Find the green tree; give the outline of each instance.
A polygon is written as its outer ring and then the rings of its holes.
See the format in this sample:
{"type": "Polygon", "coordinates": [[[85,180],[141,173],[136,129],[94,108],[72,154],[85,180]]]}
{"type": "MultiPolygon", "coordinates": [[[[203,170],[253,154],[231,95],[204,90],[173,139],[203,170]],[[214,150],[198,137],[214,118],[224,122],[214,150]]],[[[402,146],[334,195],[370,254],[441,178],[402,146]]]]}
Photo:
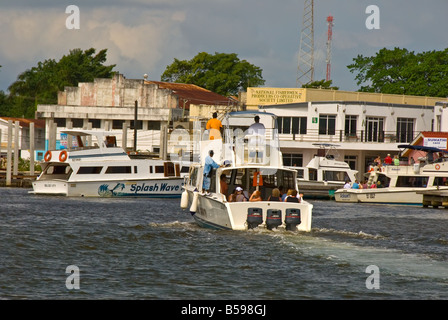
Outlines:
{"type": "Polygon", "coordinates": [[[12,116],[34,118],[34,113],[38,104],[53,104],[57,103],[57,99],[58,91],[63,91],[65,86],[77,86],[79,82],[90,82],[97,78],[110,78],[113,74],[112,70],[116,65],[105,66],[104,63],[106,61],[107,49],[102,50],[95,56],[95,49],[92,48],[84,51],[80,49],[70,50],[69,54],[64,56],[58,61],[51,59],[40,62],[36,66],[29,69],[20,74],[15,82],[8,87],[11,104],[9,115],[12,116]]]}
{"type": "Polygon", "coordinates": [[[245,60],[240,60],[236,54],[216,53],[213,55],[202,51],[189,61],[175,59],[171,65],[167,66],[161,77],[161,81],[194,84],[216,93],[226,96],[238,94],[239,90],[246,90],[248,86],[256,87],[264,84],[265,82],[262,77],[262,69],[249,63],[245,60]]]}
{"type": "Polygon", "coordinates": [[[430,51],[419,53],[415,53],[406,49],[396,48],[392,50],[382,48],[375,56],[367,57],[360,55],[353,59],[353,63],[347,66],[351,73],[356,73],[357,84],[362,86],[358,91],[367,92],[377,92],[393,94],[402,94],[424,96],[444,97],[448,96],[448,49],[441,51],[430,51]]]}
{"type": "Polygon", "coordinates": [[[332,85],[332,80],[325,81],[327,80],[324,79],[319,81],[314,81],[310,83],[302,85],[302,88],[319,88],[324,89],[339,90],[339,87],[334,86],[330,86],[332,85]]]}

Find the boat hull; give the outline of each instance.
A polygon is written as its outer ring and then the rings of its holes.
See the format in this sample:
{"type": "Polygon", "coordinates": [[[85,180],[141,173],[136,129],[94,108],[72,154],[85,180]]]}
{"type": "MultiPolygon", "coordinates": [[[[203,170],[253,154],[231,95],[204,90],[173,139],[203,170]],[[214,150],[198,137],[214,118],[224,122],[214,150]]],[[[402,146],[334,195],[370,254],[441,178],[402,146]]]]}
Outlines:
{"type": "Polygon", "coordinates": [[[33,182],[33,194],[52,195],[63,195],[73,197],[143,197],[166,198],[180,198],[184,179],[182,178],[173,178],[171,179],[155,179],[133,180],[128,181],[118,180],[88,181],[72,181],[50,180],[37,180],[33,182]]]}
{"type": "Polygon", "coordinates": [[[356,190],[350,189],[346,190],[344,189],[340,189],[335,192],[335,200],[338,202],[361,202],[370,203],[393,204],[413,204],[415,205],[422,204],[423,199],[423,195],[416,192],[419,191],[425,190],[425,189],[399,188],[385,188],[383,189],[378,189],[374,190],[368,189],[369,190],[360,189],[356,190]]]}

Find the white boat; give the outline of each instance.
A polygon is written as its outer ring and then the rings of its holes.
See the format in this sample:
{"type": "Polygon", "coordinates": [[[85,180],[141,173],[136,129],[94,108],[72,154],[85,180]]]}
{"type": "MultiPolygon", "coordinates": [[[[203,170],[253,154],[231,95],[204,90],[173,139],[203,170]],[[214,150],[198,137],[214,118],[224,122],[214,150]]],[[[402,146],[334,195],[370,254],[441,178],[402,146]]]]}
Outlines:
{"type": "MultiPolygon", "coordinates": [[[[422,191],[443,190],[448,189],[448,162],[443,156],[435,162],[427,159],[421,159],[421,162],[410,165],[392,165],[384,166],[379,169],[374,167],[370,170],[368,184],[370,187],[366,189],[340,189],[335,192],[335,200],[339,202],[362,202],[388,204],[408,204],[421,205],[423,201],[423,196],[422,191]],[[371,188],[373,184],[378,187],[371,188]]],[[[398,147],[423,151],[429,154],[443,152],[445,151],[435,148],[421,146],[401,145],[398,147]]]]}
{"type": "Polygon", "coordinates": [[[185,182],[181,202],[181,208],[188,209],[197,223],[201,226],[217,229],[244,230],[258,227],[271,229],[276,228],[284,228],[288,230],[311,231],[312,205],[303,199],[300,203],[292,202],[268,201],[273,189],[280,186],[297,190],[297,172],[283,166],[282,156],[279,150],[278,137],[276,126],[276,116],[269,113],[244,111],[246,112],[233,112],[226,115],[223,125],[225,130],[224,139],[200,141],[200,162],[191,165],[189,175],[185,182]],[[203,186],[205,158],[210,149],[214,151],[213,159],[222,166],[212,171],[210,193],[204,193],[203,186]],[[257,201],[229,202],[228,196],[238,186],[242,187],[247,193],[245,197],[249,198],[249,194],[256,190],[260,191],[263,201],[257,201]],[[253,122],[257,114],[266,128],[264,137],[248,135],[246,130],[253,122]],[[227,176],[228,193],[224,194],[220,182],[220,178],[223,174],[227,176]],[[255,141],[251,139],[260,139],[255,141]]]}
{"type": "Polygon", "coordinates": [[[183,167],[178,163],[153,159],[133,159],[120,147],[116,147],[116,137],[107,132],[88,130],[68,130],[61,132],[67,135],[67,149],[46,152],[44,159],[46,161],[41,164],[42,172],[32,184],[34,190],[29,192],[35,194],[92,197],[147,197],[180,198],[182,191],[183,178],[187,173],[189,167],[183,167]]]}
{"type": "Polygon", "coordinates": [[[337,160],[335,155],[332,153],[338,145],[326,143],[316,143],[312,145],[319,146],[318,153],[305,167],[290,167],[298,172],[298,186],[305,198],[333,198],[335,190],[341,188],[347,181],[351,183],[355,182],[358,171],[351,169],[349,165],[345,162],[337,160]]]}

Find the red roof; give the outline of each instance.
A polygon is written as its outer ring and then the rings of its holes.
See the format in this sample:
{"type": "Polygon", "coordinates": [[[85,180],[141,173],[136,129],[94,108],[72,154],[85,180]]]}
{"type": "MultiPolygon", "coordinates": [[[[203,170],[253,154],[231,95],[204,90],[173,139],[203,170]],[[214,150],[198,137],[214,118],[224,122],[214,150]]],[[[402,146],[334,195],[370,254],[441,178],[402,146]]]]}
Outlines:
{"type": "Polygon", "coordinates": [[[176,83],[155,81],[145,81],[145,84],[156,84],[161,89],[167,89],[171,90],[180,98],[179,101],[180,107],[184,107],[183,102],[188,110],[190,104],[194,104],[199,105],[199,104],[212,105],[227,105],[232,104],[236,102],[234,99],[223,96],[198,86],[193,84],[176,83]]]}
{"type": "Polygon", "coordinates": [[[31,122],[32,124],[32,121],[35,125],[35,128],[45,128],[45,120],[43,119],[29,119],[13,117],[0,117],[0,119],[1,119],[7,122],[10,120],[12,120],[14,124],[15,121],[19,121],[19,125],[23,127],[29,128],[31,122]]]}

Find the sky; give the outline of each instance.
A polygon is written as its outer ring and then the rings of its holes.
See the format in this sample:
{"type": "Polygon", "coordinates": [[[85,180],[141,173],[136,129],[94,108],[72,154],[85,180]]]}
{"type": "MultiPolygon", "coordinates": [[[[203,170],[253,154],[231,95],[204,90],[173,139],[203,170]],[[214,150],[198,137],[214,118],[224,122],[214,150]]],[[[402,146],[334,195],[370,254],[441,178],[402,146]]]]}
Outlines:
{"type": "MultiPolygon", "coordinates": [[[[16,80],[19,74],[47,59],[58,60],[75,48],[100,50],[107,49],[107,65],[116,64],[114,71],[118,71],[129,79],[140,79],[147,73],[150,80],[159,80],[166,67],[176,59],[189,60],[200,52],[236,53],[239,58],[261,68],[266,87],[296,88],[299,49],[305,0],[97,0],[0,0],[0,90],[7,92],[7,88],[16,80]],[[66,8],[74,4],[79,10],[79,20],[75,20],[74,12],[66,8]],[[67,21],[70,28],[75,21],[79,21],[79,29],[67,28],[67,21]]],[[[398,47],[417,52],[443,50],[448,47],[448,35],[446,15],[448,11],[448,0],[314,0],[315,80],[325,79],[326,62],[327,16],[332,15],[334,19],[331,64],[331,77],[333,84],[343,90],[356,91],[359,87],[347,67],[358,55],[373,56],[381,49],[398,47]],[[373,12],[365,10],[371,5],[376,5],[379,10],[378,29],[368,29],[365,21],[371,22],[373,12]]]]}

